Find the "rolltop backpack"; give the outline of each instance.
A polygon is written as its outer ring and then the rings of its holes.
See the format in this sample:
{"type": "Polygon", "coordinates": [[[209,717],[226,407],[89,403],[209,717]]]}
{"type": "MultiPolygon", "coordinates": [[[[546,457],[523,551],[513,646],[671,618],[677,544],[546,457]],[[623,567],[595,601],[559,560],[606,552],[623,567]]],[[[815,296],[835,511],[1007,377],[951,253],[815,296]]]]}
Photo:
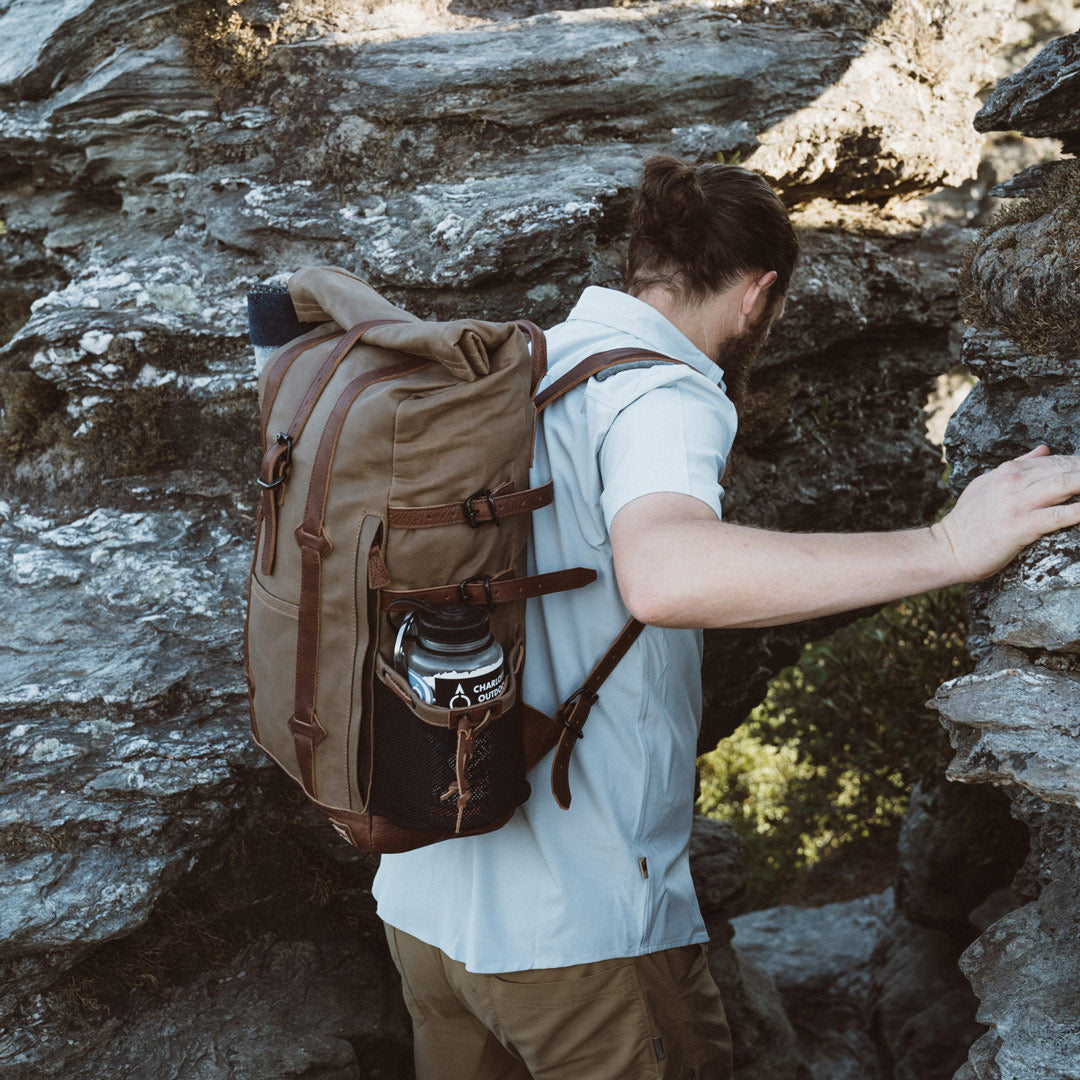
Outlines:
{"type": "Polygon", "coordinates": [[[298,320],[313,327],[272,355],[259,375],[261,457],[255,548],[249,583],[244,653],[253,739],[297,784],[347,841],[365,851],[395,852],[499,828],[531,794],[526,774],[555,746],[550,786],[561,807],[570,806],[569,760],[602,684],[644,627],[632,619],[578,690],[549,718],[522,701],[527,599],[592,583],[596,571],[578,566],[529,577],[525,572],[531,513],[556,499],[551,482],[530,489],[529,471],[536,424],[546,406],[599,371],[618,365],[678,361],[644,350],[615,350],[588,358],[537,396],[547,366],[543,333],[530,322],[425,322],[388,302],[358,277],[337,268],[310,268],[291,276],[289,290],[298,320]],[[483,605],[505,661],[501,686],[484,700],[445,708],[423,700],[400,669],[401,624],[410,611],[450,604],[483,605]]]}

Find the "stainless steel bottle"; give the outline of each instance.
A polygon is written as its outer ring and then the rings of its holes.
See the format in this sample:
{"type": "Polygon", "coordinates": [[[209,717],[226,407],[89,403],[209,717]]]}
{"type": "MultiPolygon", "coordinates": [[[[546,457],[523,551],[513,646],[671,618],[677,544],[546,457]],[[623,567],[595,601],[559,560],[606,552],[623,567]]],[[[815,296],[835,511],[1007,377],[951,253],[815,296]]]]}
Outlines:
{"type": "Polygon", "coordinates": [[[410,613],[401,625],[395,648],[395,666],[406,677],[418,698],[425,703],[448,708],[467,708],[495,698],[501,691],[505,676],[503,650],[491,635],[487,611],[469,604],[451,604],[439,607],[424,608],[410,613]]]}

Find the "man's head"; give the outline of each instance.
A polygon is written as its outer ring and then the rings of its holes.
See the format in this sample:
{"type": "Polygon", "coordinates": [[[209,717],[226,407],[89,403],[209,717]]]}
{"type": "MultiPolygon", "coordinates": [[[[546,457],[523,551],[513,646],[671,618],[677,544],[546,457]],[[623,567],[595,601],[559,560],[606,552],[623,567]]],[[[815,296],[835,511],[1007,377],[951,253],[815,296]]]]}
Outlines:
{"type": "Polygon", "coordinates": [[[661,154],[646,161],[641,184],[631,212],[631,232],[626,271],[626,291],[659,308],[724,369],[733,398],[742,398],[752,363],[782,308],[800,246],[782,201],[761,176],[741,167],[715,164],[695,166],[661,154]]]}

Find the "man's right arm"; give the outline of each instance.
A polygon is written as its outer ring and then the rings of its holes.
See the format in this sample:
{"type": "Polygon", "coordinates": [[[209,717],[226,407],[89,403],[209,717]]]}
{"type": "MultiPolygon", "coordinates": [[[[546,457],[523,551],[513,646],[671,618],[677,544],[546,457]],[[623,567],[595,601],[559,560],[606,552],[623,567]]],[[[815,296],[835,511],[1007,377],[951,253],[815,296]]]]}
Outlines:
{"type": "Polygon", "coordinates": [[[756,529],[719,521],[707,505],[688,495],[657,491],[626,503],[613,518],[610,531],[615,571],[621,594],[632,615],[649,624],[672,627],[748,627],[777,625],[882,603],[954,583],[984,579],[1006,565],[1023,548],[1045,534],[1080,523],[1080,505],[1066,502],[1080,492],[1080,456],[1051,456],[1044,446],[974,479],[941,523],[912,530],[870,533],[787,533],[756,529]]]}

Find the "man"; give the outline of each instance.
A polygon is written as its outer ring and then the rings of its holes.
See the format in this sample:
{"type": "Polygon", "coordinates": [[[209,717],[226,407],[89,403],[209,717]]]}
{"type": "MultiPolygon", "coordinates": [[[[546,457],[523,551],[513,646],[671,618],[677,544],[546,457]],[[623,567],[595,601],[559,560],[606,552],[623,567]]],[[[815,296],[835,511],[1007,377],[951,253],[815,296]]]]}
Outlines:
{"type": "Polygon", "coordinates": [[[374,889],[414,1025],[419,1080],[631,1080],[636,1077],[727,1079],[731,1076],[731,1040],[719,995],[706,966],[706,934],[687,865],[700,703],[701,626],[767,626],[874,604],[992,573],[1042,533],[1080,522],[1080,507],[1060,505],[1080,490],[1080,459],[1048,457],[1044,446],[974,482],[939,526],[895,533],[798,535],[763,531],[721,522],[721,481],[735,431],[736,407],[754,358],[781,309],[799,246],[783,206],[760,176],[725,165],[694,167],[663,156],[647,161],[632,218],[626,292],[588,287],[567,320],[548,332],[549,384],[591,353],[628,346],[653,350],[682,361],[604,373],[548,407],[538,433],[531,484],[554,479],[556,503],[535,514],[529,573],[583,564],[598,570],[594,585],[529,602],[524,693],[528,703],[550,714],[580,683],[632,614],[648,625],[602,690],[571,768],[572,806],[561,811],[542,788],[550,761],[533,771],[533,796],[500,831],[383,858],[374,889]]]}

